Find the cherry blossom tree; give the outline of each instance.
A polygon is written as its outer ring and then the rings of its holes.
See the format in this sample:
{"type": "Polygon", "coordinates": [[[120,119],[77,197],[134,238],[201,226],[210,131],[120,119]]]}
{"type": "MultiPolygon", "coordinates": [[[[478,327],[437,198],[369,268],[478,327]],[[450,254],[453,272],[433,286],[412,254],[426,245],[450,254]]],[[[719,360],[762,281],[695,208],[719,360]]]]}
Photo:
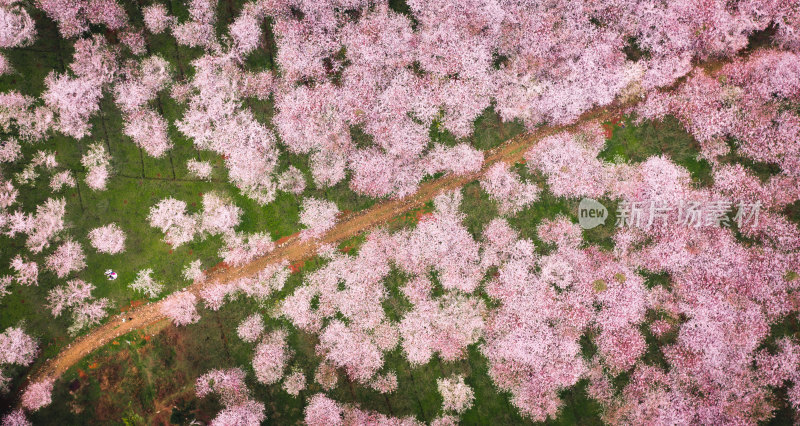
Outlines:
{"type": "Polygon", "coordinates": [[[236,266],[244,264],[273,250],[275,246],[269,234],[265,232],[261,233],[247,234],[235,232],[237,233],[229,233],[225,234],[225,245],[220,252],[220,256],[225,263],[236,266]]]}
{"type": "Polygon", "coordinates": [[[333,400],[321,393],[317,393],[311,397],[304,411],[304,422],[310,426],[339,426],[344,424],[343,418],[343,409],[333,400]]]}
{"type": "Polygon", "coordinates": [[[393,254],[393,260],[400,269],[411,274],[422,275],[431,270],[435,270],[444,289],[456,289],[469,293],[477,287],[484,274],[480,269],[479,247],[462,223],[464,215],[458,211],[461,200],[461,192],[457,190],[439,195],[433,200],[437,210],[430,220],[421,221],[413,231],[396,233],[393,237],[396,247],[393,254]]]}
{"type": "Polygon", "coordinates": [[[75,188],[77,183],[75,178],[72,175],[70,171],[66,170],[57,173],[53,175],[51,179],[50,184],[51,189],[55,192],[62,190],[63,187],[75,188]]]}
{"type": "Polygon", "coordinates": [[[291,272],[288,261],[282,261],[282,262],[271,265],[259,271],[253,275],[237,282],[236,283],[238,289],[246,295],[253,298],[259,302],[266,302],[273,293],[282,290],[288,279],[291,272]]]}
{"type": "Polygon", "coordinates": [[[128,287],[135,291],[144,293],[147,297],[156,298],[163,291],[164,285],[161,283],[156,281],[152,277],[153,270],[149,267],[138,272],[136,277],[133,282],[128,287]]]}
{"type": "Polygon", "coordinates": [[[6,2],[0,9],[0,48],[23,47],[32,44],[36,36],[36,30],[34,21],[26,10],[20,5],[13,2],[6,2]]]}
{"type": "Polygon", "coordinates": [[[105,190],[110,172],[110,157],[106,152],[105,148],[101,143],[90,144],[87,151],[83,156],[81,160],[82,165],[87,168],[87,173],[85,177],[86,184],[93,190],[105,190]]]}
{"type": "Polygon", "coordinates": [[[185,212],[187,206],[185,202],[171,198],[165,198],[151,208],[148,216],[148,220],[151,226],[158,228],[165,233],[165,241],[175,247],[177,247],[185,243],[193,240],[199,228],[198,219],[195,215],[189,215],[185,212]]]}
{"type": "Polygon", "coordinates": [[[8,181],[5,181],[0,184],[0,208],[6,209],[15,203],[19,192],[14,186],[12,182],[8,181]]]}
{"type": "Polygon", "coordinates": [[[225,198],[214,192],[204,193],[202,202],[203,210],[200,220],[200,230],[211,235],[223,234],[230,233],[234,227],[238,225],[241,219],[242,210],[234,204],[225,198]]]}
{"type": "Polygon", "coordinates": [[[50,151],[38,150],[34,155],[31,160],[31,166],[36,167],[43,167],[48,169],[52,169],[58,166],[58,164],[55,157],[55,153],[50,151]]]}
{"type": "Polygon", "coordinates": [[[454,416],[450,415],[444,415],[436,418],[430,422],[431,426],[454,426],[458,425],[458,418],[454,416]]]}
{"type": "Polygon", "coordinates": [[[377,391],[381,393],[391,393],[397,390],[398,382],[396,374],[390,372],[379,376],[375,377],[370,384],[370,387],[377,391]]]}
{"type": "Polygon", "coordinates": [[[59,278],[63,278],[73,271],[79,271],[86,267],[85,256],[79,243],[71,240],[67,240],[61,245],[50,255],[46,259],[45,264],[47,268],[55,273],[59,278]]]}
{"type": "MultiPolygon", "coordinates": [[[[285,153],[305,156],[316,188],[342,185],[369,197],[402,197],[413,193],[425,177],[445,173],[475,177],[504,214],[512,215],[537,201],[540,188],[522,179],[505,163],[484,167],[484,153],[470,145],[476,119],[490,107],[506,122],[519,121],[532,131],[543,125],[569,125],[594,107],[643,101],[633,109],[638,120],[675,116],[700,145],[700,156],[711,164],[714,184],[698,189],[688,170],[661,154],[637,163],[609,164],[598,157],[605,145],[604,129],[595,121],[546,136],[525,154],[528,170],[547,179],[548,191],[559,198],[608,197],[628,203],[651,200],[679,205],[734,199],[763,206],[758,225],[675,230],[659,225],[613,231],[613,249],[594,247],[567,217],[544,218],[536,225],[537,247],[501,217],[488,222],[478,240],[465,225],[458,192],[447,192],[434,199],[436,210],[408,230],[372,232],[353,255],[323,245],[318,252],[323,260],[274,312],[302,331],[318,334],[316,381],[327,391],[336,386],[339,367],[350,379],[384,394],[397,389],[397,375],[383,368],[386,353],[398,348],[414,367],[436,356],[447,361],[463,357],[468,346],[478,343],[492,381],[528,419],[541,422],[558,415],[563,390],[586,378],[589,395],[602,405],[604,421],[613,424],[752,424],[767,421],[777,404],[773,388],[787,386],[789,404],[800,405],[797,343],[789,338],[772,341],[771,326],[797,314],[800,232],[785,213],[800,198],[798,134],[800,14],[791,2],[749,0],[690,2],[629,1],[559,2],[407,0],[408,13],[395,12],[386,1],[261,1],[245,3],[228,22],[218,22],[216,0],[193,0],[173,17],[161,3],[142,7],[145,30],[196,48],[193,60],[173,85],[169,61],[147,53],[142,24],[129,22],[124,6],[115,0],[39,0],[34,4],[0,4],[0,48],[28,47],[35,37],[34,5],[56,23],[63,38],[75,38],[73,62],[46,77],[41,97],[10,91],[0,94],[0,164],[13,163],[9,181],[0,181],[0,228],[7,237],[25,236],[29,254],[11,253],[10,274],[0,278],[0,296],[14,280],[23,285],[37,284],[39,261],[63,279],[85,262],[79,244],[62,237],[66,201],[52,198],[37,206],[22,206],[19,186],[35,184],[41,174],[56,167],[55,155],[32,146],[55,132],[77,139],[89,136],[104,93],[110,93],[124,120],[122,131],[149,155],[160,158],[172,148],[169,127],[173,125],[198,148],[222,156],[230,183],[261,205],[273,202],[278,191],[301,195],[307,186],[303,171],[285,165],[285,153]],[[277,45],[276,70],[252,71],[245,61],[263,42],[267,24],[277,45]],[[408,281],[398,289],[405,308],[395,316],[384,311],[392,267],[408,281]],[[182,117],[172,124],[157,110],[168,91],[182,117]],[[761,180],[738,160],[777,165],[774,176],[761,180]],[[253,111],[252,100],[275,104],[275,114],[267,125],[253,111]],[[667,275],[670,284],[648,287],[641,272],[667,275]],[[743,51],[755,33],[769,37],[770,46],[743,51]],[[647,356],[654,337],[664,364],[655,366],[647,356]],[[707,59],[725,61],[718,67],[694,68],[707,59]],[[60,244],[50,256],[38,255],[55,240],[60,244]],[[585,342],[597,350],[584,357],[585,342]],[[106,34],[89,34],[99,24],[106,34]]],[[[236,232],[243,211],[219,193],[208,193],[199,212],[188,213],[186,203],[168,197],[151,208],[148,220],[174,248],[207,235],[223,235],[220,257],[229,265],[242,265],[275,249],[270,234],[236,232]]],[[[291,355],[283,329],[263,336],[263,319],[251,316],[236,329],[244,341],[258,342],[252,363],[257,379],[298,395],[307,383],[301,370],[285,374],[291,355]]],[[[197,382],[198,397],[218,392],[224,407],[212,424],[260,424],[265,406],[252,399],[238,370],[213,370],[197,382]]],[[[243,294],[263,303],[285,285],[290,272],[284,263],[225,283],[209,283],[198,294],[210,310],[243,294]]],[[[71,309],[71,333],[100,321],[111,302],[92,297],[92,284],[72,279],[48,291],[48,306],[56,316],[71,309]]],[[[412,418],[392,418],[316,394],[309,399],[304,418],[308,424],[418,424],[412,418]]],[[[319,238],[335,225],[339,210],[333,202],[309,197],[302,201],[302,239],[319,238]]],[[[453,425],[475,397],[461,377],[438,380],[446,412],[432,423],[453,425]]],[[[105,190],[112,169],[104,145],[92,142],[81,160],[90,189],[105,190]]],[[[196,295],[181,291],[163,300],[160,308],[178,324],[197,322],[196,295]]],[[[124,248],[124,233],[111,225],[90,231],[89,240],[100,253],[120,253],[124,248]]],[[[144,269],[130,286],[155,298],[164,289],[144,269]]],[[[192,159],[185,164],[190,175],[208,181],[214,171],[211,163],[192,159]]],[[[53,192],[77,185],[75,173],[60,171],[49,180],[53,192]]],[[[201,263],[194,261],[183,272],[187,280],[202,281],[201,263]]],[[[13,57],[0,56],[0,74],[11,72],[13,57]]],[[[2,337],[0,357],[13,358],[2,337]]],[[[9,421],[27,423],[22,412],[9,421]]]]}
{"type": "Polygon", "coordinates": [[[196,381],[196,385],[195,389],[198,396],[203,397],[212,393],[218,393],[223,400],[227,402],[236,400],[247,394],[247,389],[244,380],[246,375],[244,371],[239,368],[224,370],[212,370],[199,377],[196,381]]]}
{"type": "Polygon", "coordinates": [[[92,291],[95,287],[91,284],[78,279],[68,281],[65,285],[55,287],[49,291],[47,299],[48,301],[48,306],[55,317],[60,316],[64,310],[70,309],[72,314],[73,324],[69,327],[68,332],[73,335],[82,329],[96,325],[107,316],[106,310],[110,302],[106,298],[96,299],[91,295],[92,291]]]}
{"type": "Polygon", "coordinates": [[[278,189],[282,191],[289,192],[298,195],[302,193],[306,186],[305,179],[301,171],[293,166],[290,166],[287,170],[280,174],[278,178],[278,189]]]}
{"type": "Polygon", "coordinates": [[[158,3],[144,7],[142,10],[145,25],[148,30],[155,34],[160,34],[166,29],[174,23],[175,18],[170,16],[165,5],[158,3]]]}
{"type": "Polygon", "coordinates": [[[52,400],[52,391],[54,382],[52,379],[29,384],[21,398],[21,405],[26,409],[30,411],[36,411],[41,408],[50,404],[52,400]]]}
{"type": "Polygon", "coordinates": [[[326,200],[322,200],[312,197],[307,197],[302,202],[299,222],[307,228],[301,232],[301,239],[305,240],[319,237],[333,227],[336,222],[339,210],[335,203],[326,200]]]}
{"type": "Polygon", "coordinates": [[[203,299],[205,307],[210,310],[216,311],[220,309],[228,298],[228,301],[240,293],[237,283],[232,283],[230,284],[211,284],[200,291],[200,297],[203,299]]]}
{"type": "Polygon", "coordinates": [[[336,387],[338,381],[338,377],[337,372],[335,367],[327,363],[322,362],[324,363],[320,363],[315,371],[314,378],[315,382],[319,383],[321,387],[325,390],[330,390],[336,387]]]}
{"type": "Polygon", "coordinates": [[[146,42],[144,38],[144,31],[134,29],[129,27],[119,34],[120,42],[129,49],[132,54],[139,56],[143,55],[147,52],[146,46],[146,42]]]}
{"type": "Polygon", "coordinates": [[[106,310],[109,306],[109,300],[106,298],[101,298],[78,304],[72,311],[73,322],[68,329],[68,333],[74,336],[82,329],[94,326],[99,324],[101,320],[107,316],[106,310]]]}
{"type": "Polygon", "coordinates": [[[41,96],[46,105],[58,114],[58,130],[77,139],[90,135],[90,129],[89,120],[92,115],[99,110],[99,101],[102,95],[102,82],[80,77],[75,78],[67,75],[51,72],[45,79],[46,92],[41,96]]]}
{"type": "Polygon", "coordinates": [[[117,254],[122,252],[126,249],[124,244],[126,238],[125,234],[119,226],[113,223],[93,229],[88,233],[88,237],[92,245],[98,252],[102,253],[117,254]]]}
{"type": "Polygon", "coordinates": [[[12,162],[16,160],[20,155],[21,147],[18,141],[14,137],[2,142],[0,145],[0,162],[12,162]]]}
{"type": "Polygon", "coordinates": [[[127,22],[127,16],[123,7],[115,0],[90,0],[86,10],[87,18],[91,24],[102,24],[110,29],[114,30],[123,28],[127,22]]]}
{"type": "Polygon", "coordinates": [[[69,281],[66,285],[56,287],[50,290],[48,294],[48,304],[54,316],[59,316],[63,310],[73,307],[87,299],[91,298],[91,293],[95,286],[78,279],[69,281]]]}
{"type": "Polygon", "coordinates": [[[262,334],[264,330],[264,325],[262,317],[258,314],[253,314],[240,323],[240,324],[237,328],[237,334],[244,342],[252,343],[256,341],[262,334]]]}
{"type": "MultiPolygon", "coordinates": [[[[242,108],[242,89],[248,86],[241,83],[248,78],[237,65],[232,57],[221,57],[206,55],[194,61],[195,74],[189,85],[181,88],[181,92],[188,102],[188,108],[182,119],[175,123],[179,130],[194,141],[197,148],[212,150],[224,156],[229,179],[248,196],[263,204],[274,201],[276,189],[273,176],[277,163],[278,154],[275,145],[276,141],[274,133],[255,120],[251,112],[242,108]]],[[[182,25],[180,32],[193,39],[183,41],[190,44],[206,43],[214,40],[213,36],[203,32],[214,32],[213,26],[208,23],[187,22],[182,25]]],[[[198,16],[204,16],[204,20],[208,19],[208,14],[198,12],[198,16]]]]}
{"type": "Polygon", "coordinates": [[[595,137],[584,138],[567,132],[563,132],[546,138],[540,141],[525,154],[529,169],[538,170],[547,176],[548,189],[556,196],[587,197],[599,198],[605,193],[609,177],[601,162],[596,157],[602,147],[602,140],[595,137]]]}
{"type": "Polygon", "coordinates": [[[195,295],[186,291],[178,291],[166,297],[161,303],[161,312],[170,319],[178,326],[196,323],[200,318],[196,310],[196,305],[197,299],[195,295]]]}
{"type": "Polygon", "coordinates": [[[327,151],[315,151],[310,156],[312,177],[315,184],[320,187],[327,187],[335,185],[344,179],[346,175],[347,157],[339,153],[327,151]]]}
{"type": "Polygon", "coordinates": [[[182,276],[188,281],[197,282],[202,282],[206,280],[206,275],[202,268],[202,264],[199,259],[191,262],[185,266],[182,272],[182,276]]]}
{"type": "Polygon", "coordinates": [[[79,78],[87,80],[103,86],[107,85],[113,81],[118,67],[116,54],[107,43],[105,38],[98,35],[93,35],[92,37],[79,39],[75,43],[75,51],[70,68],[79,78]]]}
{"type": "Polygon", "coordinates": [[[770,386],[781,386],[787,381],[791,380],[793,384],[789,391],[789,400],[796,413],[800,410],[800,401],[797,397],[798,389],[798,379],[800,379],[800,368],[798,368],[798,362],[800,351],[797,344],[788,338],[782,338],[777,343],[779,351],[773,355],[763,350],[756,355],[756,361],[759,368],[760,372],[770,386]]]}
{"type": "Polygon", "coordinates": [[[321,393],[317,393],[310,398],[304,413],[304,422],[310,426],[335,425],[364,424],[390,424],[404,426],[418,426],[424,424],[411,417],[406,417],[400,418],[387,416],[373,411],[363,410],[356,406],[340,404],[321,393]]]}
{"type": "Polygon", "coordinates": [[[303,372],[299,370],[296,370],[286,376],[284,379],[283,387],[285,391],[291,395],[296,396],[306,387],[306,378],[303,372]]]}
{"type": "Polygon", "coordinates": [[[442,359],[450,361],[463,357],[467,346],[476,342],[481,336],[484,325],[483,316],[486,309],[482,301],[456,295],[449,295],[437,300],[427,300],[416,303],[413,310],[406,314],[400,325],[400,333],[402,337],[402,348],[409,361],[414,365],[426,364],[434,353],[438,353],[442,359]]]}
{"type": "Polygon", "coordinates": [[[494,199],[499,203],[501,213],[514,213],[526,206],[534,202],[538,199],[539,188],[534,184],[520,181],[518,177],[509,170],[509,166],[505,163],[498,163],[490,168],[481,180],[481,187],[494,199]]]}
{"type": "Polygon", "coordinates": [[[89,29],[89,24],[102,24],[111,30],[117,30],[123,28],[128,20],[124,8],[114,0],[85,0],[70,2],[65,2],[61,0],[40,0],[36,4],[46,12],[49,17],[57,22],[59,31],[64,38],[71,38],[79,35],[89,29]]]}
{"type": "Polygon", "coordinates": [[[14,71],[12,65],[6,56],[0,55],[0,75],[4,75],[12,73],[14,71]]]}
{"type": "Polygon", "coordinates": [[[32,253],[38,253],[50,245],[50,241],[64,228],[64,222],[63,217],[65,213],[66,201],[63,199],[48,199],[44,203],[37,206],[35,215],[31,218],[28,215],[24,221],[24,230],[28,235],[26,246],[32,253]]]}
{"type": "Polygon", "coordinates": [[[191,159],[187,161],[186,166],[189,173],[201,180],[210,180],[213,170],[212,166],[210,162],[205,162],[191,159]]]}
{"type": "Polygon", "coordinates": [[[465,143],[461,143],[452,147],[446,148],[440,145],[436,145],[428,154],[424,160],[425,164],[425,169],[428,174],[433,174],[441,172],[451,173],[457,175],[464,175],[470,173],[478,172],[482,167],[484,159],[483,153],[465,143]]]}
{"type": "Polygon", "coordinates": [[[14,280],[14,278],[10,275],[4,275],[0,277],[0,299],[11,293],[9,289],[14,280]]]}
{"type": "Polygon", "coordinates": [[[195,387],[197,396],[201,398],[213,393],[218,395],[224,407],[209,424],[218,426],[231,425],[240,425],[255,426],[266,420],[264,404],[252,399],[244,381],[245,373],[240,367],[224,370],[211,370],[197,379],[195,387]]]}
{"type": "MultiPolygon", "coordinates": [[[[13,238],[15,236],[19,233],[26,233],[34,231],[34,218],[32,215],[24,213],[20,210],[18,210],[12,213],[4,215],[4,219],[5,235],[13,238]]],[[[16,198],[18,191],[14,188],[14,192],[6,192],[7,198],[16,198]]],[[[16,202],[13,199],[10,203],[16,202]]]]}
{"type": "Polygon", "coordinates": [[[229,30],[232,40],[233,49],[239,54],[244,56],[256,49],[261,41],[261,24],[264,17],[260,12],[258,6],[244,10],[231,24],[229,30]]]}
{"type": "Polygon", "coordinates": [[[5,415],[2,420],[2,426],[31,426],[32,424],[26,417],[22,409],[17,409],[5,415]]]}
{"type": "Polygon", "coordinates": [[[72,38],[88,30],[88,26],[84,14],[84,10],[86,3],[82,1],[78,2],[67,2],[60,0],[39,0],[37,5],[54,21],[58,24],[59,31],[64,38],[72,38]]]}
{"type": "Polygon", "coordinates": [[[39,270],[37,262],[26,262],[18,253],[11,261],[10,267],[15,273],[14,277],[19,284],[24,285],[38,285],[38,274],[39,270]]]}
{"type": "Polygon", "coordinates": [[[464,384],[464,376],[452,376],[454,377],[437,379],[437,388],[443,400],[443,411],[453,411],[457,413],[462,413],[472,407],[474,399],[474,393],[470,386],[464,384]]]}
{"type": "Polygon", "coordinates": [[[539,277],[533,272],[537,265],[533,244],[520,246],[500,268],[496,277],[487,287],[487,294],[501,301],[501,306],[492,312],[487,322],[482,351],[489,361],[489,375],[498,387],[512,393],[511,401],[525,415],[537,420],[542,420],[555,415],[561,403],[558,397],[558,390],[575,384],[587,370],[581,355],[578,339],[580,332],[570,331],[586,327],[591,319],[592,301],[590,286],[592,262],[582,252],[572,249],[565,249],[552,254],[542,263],[539,277]],[[584,285],[574,284],[583,281],[584,285]]]}
{"type": "Polygon", "coordinates": [[[568,247],[577,248],[580,244],[582,240],[582,233],[580,227],[575,224],[567,217],[560,215],[553,219],[545,219],[537,228],[537,233],[540,240],[547,243],[555,244],[560,247],[568,247]]]}
{"type": "Polygon", "coordinates": [[[13,364],[26,366],[32,363],[38,350],[38,345],[34,339],[26,334],[21,328],[13,327],[9,327],[0,334],[0,364],[13,364]]]}
{"type": "Polygon", "coordinates": [[[243,293],[261,303],[267,301],[274,292],[281,290],[289,277],[290,273],[288,261],[280,263],[271,265],[259,271],[253,275],[244,277],[235,281],[227,283],[212,283],[201,290],[200,295],[203,299],[206,307],[211,310],[217,310],[224,304],[226,300],[230,300],[243,293]]]}
{"type": "MultiPolygon", "coordinates": [[[[162,131],[158,122],[162,119],[148,107],[148,103],[158,97],[158,92],[168,86],[171,80],[171,68],[168,62],[158,55],[152,55],[137,62],[126,64],[120,71],[119,80],[114,83],[114,101],[126,115],[126,121],[129,125],[134,123],[137,119],[141,122],[144,118],[143,124],[150,122],[160,127],[156,130],[162,131]]],[[[150,143],[152,147],[161,146],[150,143]]],[[[165,135],[156,135],[160,138],[165,135]]],[[[132,129],[137,128],[133,125],[132,129]]]]}
{"type": "Polygon", "coordinates": [[[320,337],[320,342],[317,348],[317,352],[324,355],[326,360],[332,364],[344,368],[351,379],[366,383],[382,366],[384,361],[381,350],[373,343],[368,335],[359,329],[347,326],[340,321],[333,320],[323,331],[320,337]]]}
{"type": "MultiPolygon", "coordinates": [[[[35,106],[33,97],[23,95],[15,91],[11,91],[0,95],[0,127],[7,132],[11,133],[16,132],[17,137],[21,140],[28,141],[37,141],[42,139],[53,127],[56,124],[53,111],[46,106],[35,106]]],[[[7,155],[6,151],[3,155],[7,155]]]]}
{"type": "Polygon", "coordinates": [[[636,109],[642,118],[660,118],[667,114],[674,114],[701,144],[701,151],[706,158],[712,161],[728,152],[729,148],[724,142],[725,137],[736,138],[738,151],[756,161],[777,163],[784,173],[797,177],[796,168],[799,160],[790,135],[794,134],[798,119],[796,115],[786,113],[779,105],[796,101],[798,94],[798,85],[789,78],[797,69],[797,53],[765,50],[745,59],[736,60],[724,67],[714,76],[698,71],[693,73],[685,84],[672,94],[662,93],[650,97],[636,109]]]}
{"type": "Polygon", "coordinates": [[[216,15],[215,10],[216,2],[212,0],[193,0],[188,3],[190,20],[173,26],[172,31],[173,35],[179,43],[192,47],[200,46],[213,50],[219,50],[216,37],[214,35],[214,25],[216,21],[216,15]]]}
{"type": "Polygon", "coordinates": [[[259,382],[267,385],[277,383],[284,376],[284,371],[291,356],[291,351],[286,344],[287,332],[279,329],[265,335],[261,342],[257,345],[253,359],[252,364],[256,377],[259,382]]]}
{"type": "Polygon", "coordinates": [[[173,147],[167,132],[167,124],[166,120],[154,111],[148,110],[141,110],[128,116],[123,131],[127,136],[131,137],[136,145],[140,147],[149,155],[156,158],[163,157],[166,152],[173,147]]]}

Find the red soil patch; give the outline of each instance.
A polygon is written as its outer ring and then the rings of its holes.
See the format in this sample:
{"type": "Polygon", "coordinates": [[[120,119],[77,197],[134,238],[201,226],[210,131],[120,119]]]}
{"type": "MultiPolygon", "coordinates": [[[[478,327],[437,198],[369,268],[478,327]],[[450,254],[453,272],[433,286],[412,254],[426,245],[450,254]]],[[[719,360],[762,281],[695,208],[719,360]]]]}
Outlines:
{"type": "Polygon", "coordinates": [[[286,242],[290,239],[300,234],[297,231],[296,233],[286,236],[282,237],[275,242],[275,245],[280,245],[286,242]]]}
{"type": "Polygon", "coordinates": [[[120,308],[120,312],[125,312],[132,309],[136,308],[144,304],[146,302],[143,300],[134,300],[128,305],[120,308]]]}
{"type": "Polygon", "coordinates": [[[424,212],[420,211],[416,213],[416,217],[419,222],[422,222],[428,220],[433,220],[434,216],[432,212],[424,212]]]}
{"type": "Polygon", "coordinates": [[[609,122],[604,123],[602,126],[604,130],[604,135],[606,139],[610,139],[613,135],[613,131],[614,127],[623,125],[622,119],[622,115],[616,115],[609,120],[609,122]]]}
{"type": "Polygon", "coordinates": [[[215,272],[229,268],[230,265],[229,265],[224,262],[221,262],[204,271],[207,275],[209,275],[215,272]]]}

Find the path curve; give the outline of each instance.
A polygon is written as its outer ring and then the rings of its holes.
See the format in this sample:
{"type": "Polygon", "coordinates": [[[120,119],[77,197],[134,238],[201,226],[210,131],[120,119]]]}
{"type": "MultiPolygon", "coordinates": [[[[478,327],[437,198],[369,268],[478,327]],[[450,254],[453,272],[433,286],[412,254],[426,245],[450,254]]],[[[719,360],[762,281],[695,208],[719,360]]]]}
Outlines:
{"type": "MultiPolygon", "coordinates": [[[[345,215],[338,220],[337,224],[318,240],[301,241],[296,234],[286,240],[269,253],[241,266],[221,268],[210,273],[206,281],[188,286],[186,290],[198,296],[201,290],[211,284],[225,283],[254,274],[270,265],[285,261],[292,263],[304,260],[313,256],[320,244],[333,244],[380,226],[398,216],[423,205],[440,193],[461,187],[479,178],[493,165],[499,162],[513,164],[523,159],[523,155],[536,141],[559,132],[574,129],[593,120],[604,121],[619,115],[624,108],[621,104],[597,108],[584,113],[574,124],[563,126],[548,126],[514,137],[497,147],[484,152],[484,161],[481,169],[477,172],[461,175],[449,175],[421,184],[416,192],[403,198],[382,202],[362,211],[345,215]]],[[[86,356],[117,338],[132,331],[144,329],[154,332],[171,324],[168,318],[160,312],[163,300],[149,303],[111,317],[109,321],[69,344],[54,358],[49,359],[30,377],[31,383],[46,380],[55,380],[86,356]]]]}

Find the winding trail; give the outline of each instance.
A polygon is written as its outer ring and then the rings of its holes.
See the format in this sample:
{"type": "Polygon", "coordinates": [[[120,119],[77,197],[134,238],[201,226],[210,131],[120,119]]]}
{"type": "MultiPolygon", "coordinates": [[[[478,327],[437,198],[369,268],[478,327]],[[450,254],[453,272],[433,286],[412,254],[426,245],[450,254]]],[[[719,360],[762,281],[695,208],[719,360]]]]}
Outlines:
{"type": "MultiPolygon", "coordinates": [[[[565,126],[548,126],[514,137],[497,147],[484,152],[484,162],[480,171],[464,175],[449,175],[421,184],[416,192],[403,198],[379,203],[370,208],[341,217],[335,226],[318,240],[301,241],[296,234],[280,244],[271,252],[248,263],[237,267],[227,267],[212,271],[206,281],[190,285],[186,290],[198,296],[200,291],[210,284],[225,283],[254,274],[268,266],[285,260],[293,263],[312,257],[321,244],[333,244],[368,231],[381,225],[400,215],[422,206],[437,195],[448,190],[459,188],[479,178],[493,165],[499,162],[513,164],[522,160],[525,152],[540,139],[566,130],[570,130],[594,120],[604,121],[619,115],[623,109],[622,104],[588,110],[575,123],[565,126]]],[[[172,324],[161,311],[162,300],[140,306],[110,318],[108,322],[72,342],[55,357],[48,360],[30,376],[30,383],[50,379],[55,380],[83,358],[97,349],[130,332],[147,328],[152,333],[172,324]]]]}

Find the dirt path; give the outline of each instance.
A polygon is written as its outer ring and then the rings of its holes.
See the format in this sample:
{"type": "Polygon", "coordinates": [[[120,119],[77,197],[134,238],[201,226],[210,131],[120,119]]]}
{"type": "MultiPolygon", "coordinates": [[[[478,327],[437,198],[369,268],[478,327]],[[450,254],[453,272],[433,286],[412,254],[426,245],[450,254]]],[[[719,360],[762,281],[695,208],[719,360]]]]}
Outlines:
{"type": "MultiPolygon", "coordinates": [[[[363,211],[342,217],[337,224],[318,241],[302,241],[295,235],[283,242],[268,254],[239,267],[223,268],[212,272],[204,283],[195,283],[186,289],[198,296],[201,289],[211,283],[223,283],[254,274],[269,265],[285,260],[293,263],[312,257],[321,243],[336,243],[367,231],[386,223],[396,217],[421,206],[442,192],[461,187],[478,178],[492,165],[499,162],[515,163],[521,160],[525,152],[538,140],[561,131],[572,129],[592,120],[607,120],[620,114],[622,107],[607,107],[592,110],[582,115],[576,123],[568,126],[543,127],[533,132],[518,136],[485,153],[485,159],[481,171],[461,176],[446,176],[439,179],[423,183],[415,193],[401,199],[383,202],[363,211]]],[[[95,350],[132,331],[148,328],[151,333],[171,324],[161,312],[161,301],[140,306],[113,317],[105,324],[92,330],[89,334],[79,338],[66,347],[55,357],[45,362],[40,369],[31,376],[31,380],[57,379],[72,366],[95,350]]]]}

